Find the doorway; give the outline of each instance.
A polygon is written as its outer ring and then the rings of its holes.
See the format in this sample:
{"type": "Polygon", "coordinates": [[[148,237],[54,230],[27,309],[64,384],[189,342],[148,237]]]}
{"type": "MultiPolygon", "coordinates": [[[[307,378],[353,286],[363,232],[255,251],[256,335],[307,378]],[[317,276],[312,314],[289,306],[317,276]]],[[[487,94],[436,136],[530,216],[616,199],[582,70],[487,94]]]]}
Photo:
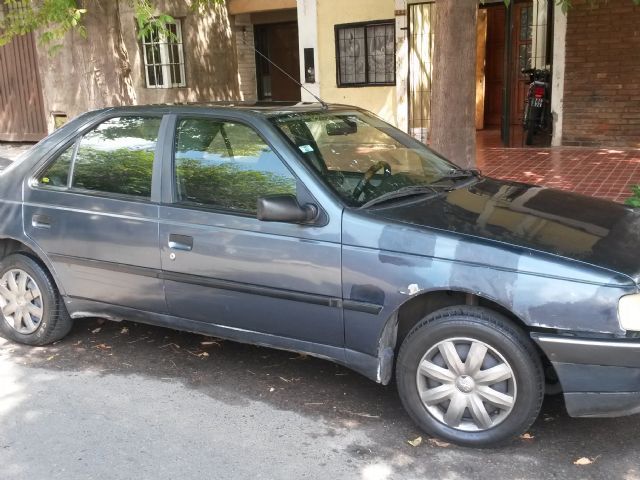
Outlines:
{"type": "Polygon", "coordinates": [[[287,74],[299,81],[300,73],[300,63],[298,45],[298,29],[297,22],[287,22],[283,23],[255,25],[255,42],[256,50],[269,58],[272,62],[283,70],[286,74],[256,53],[256,69],[258,97],[259,101],[299,102],[301,98],[300,88],[287,74]]]}
{"type": "MultiPolygon", "coordinates": [[[[521,68],[550,68],[552,56],[552,19],[554,2],[550,0],[512,0],[507,8],[503,0],[487,0],[481,5],[478,17],[476,87],[476,123],[479,143],[488,146],[523,146],[523,114],[528,85],[528,77],[521,74],[521,68]]],[[[431,129],[431,104],[433,61],[433,53],[436,48],[434,31],[437,3],[433,1],[419,3],[410,3],[407,7],[408,41],[408,129],[410,134],[424,143],[428,143],[431,129]]]]}
{"type": "MultiPolygon", "coordinates": [[[[498,3],[487,3],[481,8],[485,13],[481,17],[486,18],[486,28],[484,56],[484,96],[482,118],[483,128],[479,130],[478,139],[481,144],[492,146],[523,146],[523,122],[525,102],[528,89],[528,76],[522,74],[521,70],[533,67],[538,68],[550,68],[552,54],[551,50],[553,1],[545,0],[514,0],[507,8],[502,1],[498,3]]],[[[543,143],[551,140],[540,138],[543,143]]]]}
{"type": "Polygon", "coordinates": [[[485,77],[484,122],[485,129],[499,129],[501,125],[504,95],[505,79],[504,59],[505,55],[505,27],[506,9],[503,3],[485,8],[486,16],[486,50],[484,73],[485,77]]]}

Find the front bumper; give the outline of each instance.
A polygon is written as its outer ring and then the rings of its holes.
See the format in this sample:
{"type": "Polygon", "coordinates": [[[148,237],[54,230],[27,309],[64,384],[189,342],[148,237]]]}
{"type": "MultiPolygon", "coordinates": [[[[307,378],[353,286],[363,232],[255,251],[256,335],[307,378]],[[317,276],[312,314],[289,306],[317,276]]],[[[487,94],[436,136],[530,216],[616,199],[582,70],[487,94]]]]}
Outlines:
{"type": "Polygon", "coordinates": [[[599,340],[558,335],[552,335],[533,333],[532,338],[544,352],[553,365],[560,380],[568,413],[574,417],[613,417],[640,413],[640,340],[599,340]]]}

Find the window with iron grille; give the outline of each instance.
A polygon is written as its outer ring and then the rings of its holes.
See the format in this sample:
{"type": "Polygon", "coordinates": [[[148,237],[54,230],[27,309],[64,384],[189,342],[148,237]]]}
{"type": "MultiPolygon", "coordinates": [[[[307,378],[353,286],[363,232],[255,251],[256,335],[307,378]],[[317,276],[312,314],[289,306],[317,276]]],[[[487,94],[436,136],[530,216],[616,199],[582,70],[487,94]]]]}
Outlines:
{"type": "Polygon", "coordinates": [[[168,34],[161,32],[157,26],[152,26],[144,37],[142,43],[146,82],[147,88],[170,88],[186,86],[182,32],[180,20],[176,19],[174,23],[167,25],[168,34]]]}
{"type": "Polygon", "coordinates": [[[337,81],[338,87],[384,85],[395,85],[395,24],[394,20],[365,23],[340,25],[335,26],[336,44],[337,81]]]}

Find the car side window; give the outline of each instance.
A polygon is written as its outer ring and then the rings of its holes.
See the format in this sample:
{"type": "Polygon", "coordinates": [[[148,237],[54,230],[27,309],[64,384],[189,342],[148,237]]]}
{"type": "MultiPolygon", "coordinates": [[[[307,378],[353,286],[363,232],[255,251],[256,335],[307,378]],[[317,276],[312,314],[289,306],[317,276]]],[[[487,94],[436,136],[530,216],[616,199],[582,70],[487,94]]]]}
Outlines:
{"type": "Polygon", "coordinates": [[[72,188],[107,193],[147,198],[151,197],[152,174],[154,157],[161,117],[132,117],[111,118],[84,135],[79,144],[74,163],[73,171],[72,188]]]}
{"type": "Polygon", "coordinates": [[[72,144],[59,155],[37,178],[37,183],[39,186],[50,187],[66,188],[68,185],[70,170],[74,152],[75,144],[72,144]]]}
{"type": "Polygon", "coordinates": [[[257,199],[262,196],[276,194],[296,194],[296,179],[281,160],[257,133],[254,129],[243,124],[212,119],[184,119],[179,122],[176,135],[175,158],[175,177],[179,203],[201,206],[243,213],[255,214],[257,210],[257,199]]]}
{"type": "Polygon", "coordinates": [[[68,188],[70,175],[74,175],[70,186],[79,189],[121,195],[126,195],[150,199],[154,154],[161,117],[119,117],[107,120],[96,127],[81,138],[76,152],[76,142],[64,150],[37,178],[37,185],[41,187],[68,188]]]}

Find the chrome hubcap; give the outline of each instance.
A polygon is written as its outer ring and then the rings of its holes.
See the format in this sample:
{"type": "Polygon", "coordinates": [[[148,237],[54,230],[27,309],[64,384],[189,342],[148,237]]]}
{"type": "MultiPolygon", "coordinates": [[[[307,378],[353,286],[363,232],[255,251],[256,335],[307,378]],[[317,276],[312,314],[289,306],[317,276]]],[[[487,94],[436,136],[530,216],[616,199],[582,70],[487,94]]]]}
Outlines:
{"type": "Polygon", "coordinates": [[[42,322],[43,312],[43,306],[41,293],[39,287],[30,275],[24,271],[19,269],[14,269],[5,273],[0,280],[0,310],[5,320],[13,329],[22,334],[30,334],[36,331],[42,322]]]}
{"type": "Polygon", "coordinates": [[[437,420],[452,428],[465,431],[482,431],[494,427],[506,419],[515,405],[517,387],[513,370],[506,360],[496,349],[481,341],[468,338],[453,338],[442,341],[430,348],[420,361],[416,378],[418,390],[424,407],[437,420]]]}

